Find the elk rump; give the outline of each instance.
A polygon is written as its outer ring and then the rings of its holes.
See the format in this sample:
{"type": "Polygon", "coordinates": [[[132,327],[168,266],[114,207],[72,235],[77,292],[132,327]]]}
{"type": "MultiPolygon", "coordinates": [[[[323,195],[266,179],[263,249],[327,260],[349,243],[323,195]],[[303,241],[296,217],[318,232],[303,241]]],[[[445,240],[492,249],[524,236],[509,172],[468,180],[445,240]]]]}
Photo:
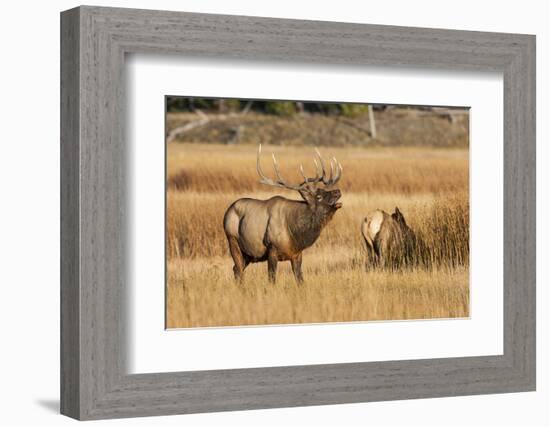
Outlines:
{"type": "Polygon", "coordinates": [[[415,258],[415,252],[417,248],[417,239],[415,234],[412,229],[408,226],[403,215],[396,206],[394,213],[390,214],[382,210],[376,210],[368,214],[364,219],[361,225],[361,232],[365,242],[367,251],[367,268],[372,267],[377,267],[395,269],[412,264],[415,258]]]}

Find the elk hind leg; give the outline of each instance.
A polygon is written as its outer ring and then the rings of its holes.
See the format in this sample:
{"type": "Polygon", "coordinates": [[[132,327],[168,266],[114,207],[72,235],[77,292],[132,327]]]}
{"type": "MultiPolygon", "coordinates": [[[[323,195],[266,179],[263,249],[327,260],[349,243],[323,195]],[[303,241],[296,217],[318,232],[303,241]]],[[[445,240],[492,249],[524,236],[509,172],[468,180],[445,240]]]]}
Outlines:
{"type": "Polygon", "coordinates": [[[374,264],[384,270],[387,265],[387,249],[386,245],[382,244],[379,239],[375,239],[373,243],[373,249],[375,262],[376,263],[374,264]]]}
{"type": "Polygon", "coordinates": [[[366,238],[365,239],[366,253],[367,253],[365,265],[366,270],[369,270],[377,266],[378,260],[378,255],[376,254],[371,241],[366,238]]]}
{"type": "Polygon", "coordinates": [[[228,240],[230,252],[234,262],[233,273],[234,271],[235,280],[242,282],[243,278],[243,274],[248,262],[246,258],[243,254],[239,246],[237,239],[235,237],[229,236],[228,240]]]}

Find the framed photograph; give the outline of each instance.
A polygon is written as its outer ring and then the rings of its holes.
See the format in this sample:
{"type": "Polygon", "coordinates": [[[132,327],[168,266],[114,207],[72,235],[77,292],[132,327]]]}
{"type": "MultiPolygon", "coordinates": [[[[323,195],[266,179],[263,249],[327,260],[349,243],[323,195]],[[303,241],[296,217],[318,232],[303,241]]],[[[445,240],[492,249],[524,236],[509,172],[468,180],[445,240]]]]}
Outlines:
{"type": "Polygon", "coordinates": [[[535,36],[95,7],[84,6],[61,13],[61,256],[61,412],[82,420],[528,391],[535,390],[535,36]]]}
{"type": "Polygon", "coordinates": [[[167,329],[235,326],[451,318],[469,318],[469,129],[469,108],[418,106],[211,98],[168,96],[166,102],[167,145],[166,150],[166,325],[167,329]],[[267,159],[261,156],[268,150],[273,152],[267,159]]]}

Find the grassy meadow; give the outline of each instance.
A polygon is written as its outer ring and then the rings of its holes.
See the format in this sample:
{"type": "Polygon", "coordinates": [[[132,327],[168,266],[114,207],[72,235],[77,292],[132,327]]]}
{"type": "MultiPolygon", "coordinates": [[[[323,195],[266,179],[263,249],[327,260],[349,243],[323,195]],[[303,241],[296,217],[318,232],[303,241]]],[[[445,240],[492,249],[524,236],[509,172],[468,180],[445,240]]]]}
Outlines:
{"type": "MultiPolygon", "coordinates": [[[[303,253],[304,284],[297,287],[288,262],[279,263],[277,285],[268,285],[266,263],[251,264],[246,270],[243,284],[235,283],[222,221],[226,208],[240,197],[268,198],[278,194],[299,200],[297,192],[260,185],[256,172],[256,145],[247,144],[181,143],[167,144],[167,296],[167,328],[359,321],[467,317],[469,313],[469,182],[468,148],[329,146],[319,147],[324,157],[335,156],[345,169],[338,185],[343,194],[342,207],[323,231],[317,242],[303,253]],[[402,211],[409,225],[426,244],[425,265],[395,271],[366,269],[366,252],[360,230],[361,221],[370,210],[382,209],[392,213],[396,205],[402,211]]],[[[300,182],[299,165],[313,174],[313,146],[284,146],[264,145],[263,171],[271,173],[270,152],[276,153],[284,177],[290,181],[300,182]]]]}

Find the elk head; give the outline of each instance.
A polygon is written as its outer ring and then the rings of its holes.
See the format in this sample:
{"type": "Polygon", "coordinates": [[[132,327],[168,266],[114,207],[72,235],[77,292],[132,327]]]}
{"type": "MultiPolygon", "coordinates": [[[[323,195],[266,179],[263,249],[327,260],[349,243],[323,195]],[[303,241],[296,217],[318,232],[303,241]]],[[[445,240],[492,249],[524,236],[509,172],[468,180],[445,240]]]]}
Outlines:
{"type": "Polygon", "coordinates": [[[395,207],[395,209],[391,216],[396,222],[402,226],[407,226],[405,219],[398,207],[395,207]]]}
{"type": "Polygon", "coordinates": [[[318,213],[321,216],[330,219],[337,210],[342,207],[342,203],[338,202],[341,196],[341,191],[338,189],[330,189],[340,180],[343,169],[341,165],[334,157],[330,159],[330,173],[327,173],[327,166],[319,151],[315,149],[317,159],[313,159],[316,173],[316,177],[307,177],[304,171],[303,165],[300,165],[300,171],[304,181],[298,184],[290,184],[282,178],[277,160],[273,153],[272,158],[275,172],[277,179],[273,180],[265,175],[262,170],[260,164],[261,148],[261,143],[258,148],[257,163],[257,171],[260,177],[260,183],[272,186],[284,188],[298,191],[302,198],[307,204],[311,211],[318,213]]]}

